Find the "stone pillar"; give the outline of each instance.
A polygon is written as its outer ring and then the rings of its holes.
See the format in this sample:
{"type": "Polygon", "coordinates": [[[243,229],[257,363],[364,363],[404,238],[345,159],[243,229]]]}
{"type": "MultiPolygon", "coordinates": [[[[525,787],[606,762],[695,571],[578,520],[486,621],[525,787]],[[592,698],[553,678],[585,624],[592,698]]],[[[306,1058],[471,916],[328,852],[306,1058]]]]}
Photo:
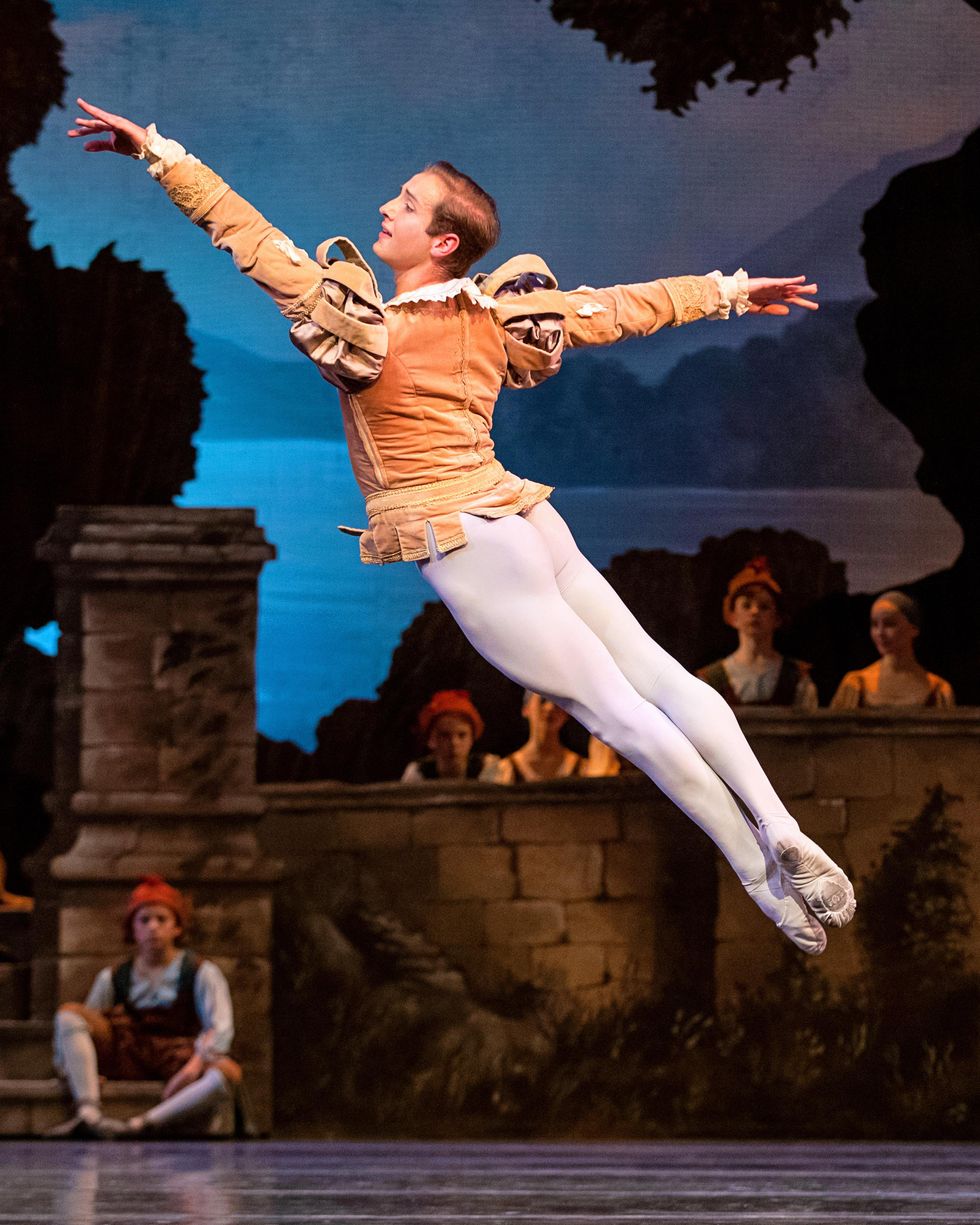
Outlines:
{"type": "Polygon", "coordinates": [[[55,789],[50,801],[56,824],[47,868],[40,875],[33,1012],[48,1015],[57,1003],[83,996],[97,969],[123,955],[119,919],[124,896],[140,874],[157,871],[190,894],[196,916],[187,942],[219,963],[228,975],[236,1008],[236,1053],[244,1064],[258,1123],[265,1130],[271,1125],[271,889],[279,868],[259,847],[255,829],[265,807],[255,785],[254,659],[258,573],[274,553],[250,510],[65,506],[36,550],[54,568],[61,639],[58,659],[55,789]]]}

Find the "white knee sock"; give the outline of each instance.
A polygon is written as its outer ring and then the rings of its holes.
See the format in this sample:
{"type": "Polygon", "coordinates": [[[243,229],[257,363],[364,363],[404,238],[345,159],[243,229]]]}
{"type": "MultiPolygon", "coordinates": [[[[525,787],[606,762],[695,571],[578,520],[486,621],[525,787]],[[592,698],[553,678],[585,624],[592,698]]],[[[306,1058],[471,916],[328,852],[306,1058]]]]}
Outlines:
{"type": "Polygon", "coordinates": [[[220,1070],[213,1067],[206,1070],[201,1077],[150,1109],[142,1117],[143,1125],[154,1129],[172,1126],[189,1118],[215,1109],[229,1091],[228,1082],[220,1070]]]}
{"type": "Polygon", "coordinates": [[[96,1051],[90,1031],[84,1018],[77,1013],[60,1009],[55,1015],[55,1063],[65,1076],[79,1115],[87,1122],[95,1122],[101,1115],[100,1091],[96,1051]]]}

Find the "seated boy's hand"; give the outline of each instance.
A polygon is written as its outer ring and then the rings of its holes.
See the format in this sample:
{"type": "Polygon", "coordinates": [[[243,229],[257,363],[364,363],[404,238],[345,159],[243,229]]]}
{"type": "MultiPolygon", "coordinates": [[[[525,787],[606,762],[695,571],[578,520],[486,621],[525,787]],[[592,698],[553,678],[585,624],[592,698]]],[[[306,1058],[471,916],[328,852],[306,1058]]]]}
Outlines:
{"type": "Polygon", "coordinates": [[[165,1085],[162,1096],[163,1100],[168,1099],[182,1089],[200,1078],[204,1070],[204,1061],[196,1052],[170,1079],[165,1085]]]}

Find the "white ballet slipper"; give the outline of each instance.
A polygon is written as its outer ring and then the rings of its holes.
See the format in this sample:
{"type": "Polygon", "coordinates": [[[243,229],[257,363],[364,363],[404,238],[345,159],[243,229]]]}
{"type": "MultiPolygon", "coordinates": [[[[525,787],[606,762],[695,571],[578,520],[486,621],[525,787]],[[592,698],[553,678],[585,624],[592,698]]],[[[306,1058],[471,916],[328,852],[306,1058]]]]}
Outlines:
{"type": "Polygon", "coordinates": [[[826,932],[808,908],[803,899],[791,885],[773,857],[764,839],[753,829],[765,859],[766,873],[757,879],[742,883],[748,895],[784,935],[803,951],[812,955],[820,955],[827,946],[826,932]]]}
{"type": "Polygon", "coordinates": [[[762,824],[762,832],[783,873],[792,887],[797,891],[813,914],[821,923],[835,927],[843,927],[853,918],[857,905],[852,885],[843,870],[815,842],[802,832],[794,818],[775,818],[762,824]]]}

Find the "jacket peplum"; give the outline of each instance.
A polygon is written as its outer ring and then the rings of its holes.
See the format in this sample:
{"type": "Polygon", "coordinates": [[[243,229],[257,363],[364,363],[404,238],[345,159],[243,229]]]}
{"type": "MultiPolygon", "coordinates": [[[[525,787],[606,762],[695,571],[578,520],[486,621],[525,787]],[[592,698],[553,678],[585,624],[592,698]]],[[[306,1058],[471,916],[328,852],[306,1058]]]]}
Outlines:
{"type": "Polygon", "coordinates": [[[383,301],[373,272],[349,239],[329,239],[310,257],[210,169],[173,142],[163,142],[152,127],[143,156],[173,202],[272,299],[289,322],[291,340],[338,390],[352,470],[366,501],[368,527],[359,533],[361,561],[375,564],[426,559],[432,539],[441,553],[466,545],[461,511],[491,518],[520,513],[551,495],[552,487],[511,474],[495,459],[492,435],[493,409],[502,386],[531,388],[558,371],[564,348],[606,344],[710,316],[727,317],[728,306],[720,274],[671,278],[607,288],[561,291],[546,264],[534,255],[519,255],[488,275],[443,282],[383,301]]]}

